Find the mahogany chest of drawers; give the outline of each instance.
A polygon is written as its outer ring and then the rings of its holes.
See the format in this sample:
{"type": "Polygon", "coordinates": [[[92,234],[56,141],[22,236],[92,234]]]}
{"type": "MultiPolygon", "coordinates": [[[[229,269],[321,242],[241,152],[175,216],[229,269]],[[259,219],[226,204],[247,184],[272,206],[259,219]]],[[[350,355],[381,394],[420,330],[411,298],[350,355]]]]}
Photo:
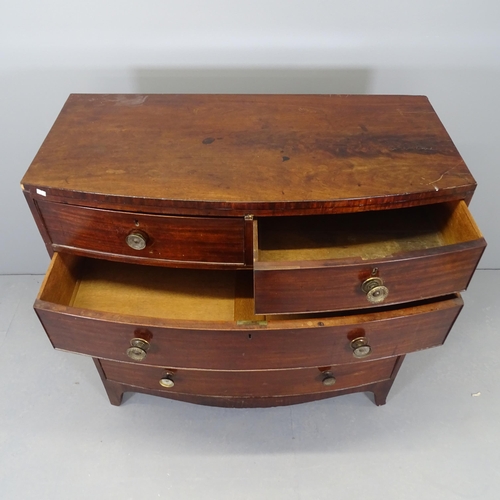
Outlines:
{"type": "Polygon", "coordinates": [[[467,208],[476,183],[425,96],[247,95],[71,95],[22,181],[22,187],[52,260],[34,307],[54,348],[92,356],[112,404],[119,405],[126,390],[197,403],[235,407],[270,406],[305,402],[358,391],[373,392],[377,405],[383,404],[406,353],[443,344],[463,304],[459,293],[466,288],[486,244],[467,208]]]}

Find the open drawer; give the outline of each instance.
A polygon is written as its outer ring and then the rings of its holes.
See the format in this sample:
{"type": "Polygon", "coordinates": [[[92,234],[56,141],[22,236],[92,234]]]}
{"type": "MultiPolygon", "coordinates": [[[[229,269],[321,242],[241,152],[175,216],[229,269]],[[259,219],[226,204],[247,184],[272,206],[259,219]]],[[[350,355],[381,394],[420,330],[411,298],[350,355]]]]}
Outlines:
{"type": "Polygon", "coordinates": [[[461,297],[453,296],[403,307],[388,307],[372,313],[287,315],[266,317],[253,315],[252,271],[227,271],[197,270],[142,266],[55,253],[35,304],[35,309],[54,347],[99,358],[160,367],[223,370],[255,370],[299,368],[347,364],[402,355],[414,351],[442,344],[462,306],[461,297]]]}
{"type": "Polygon", "coordinates": [[[408,208],[344,214],[280,218],[276,217],[264,218],[254,221],[254,266],[255,310],[256,314],[273,314],[336,311],[404,303],[459,292],[466,288],[484,249],[486,244],[465,203],[461,201],[408,208]]]}

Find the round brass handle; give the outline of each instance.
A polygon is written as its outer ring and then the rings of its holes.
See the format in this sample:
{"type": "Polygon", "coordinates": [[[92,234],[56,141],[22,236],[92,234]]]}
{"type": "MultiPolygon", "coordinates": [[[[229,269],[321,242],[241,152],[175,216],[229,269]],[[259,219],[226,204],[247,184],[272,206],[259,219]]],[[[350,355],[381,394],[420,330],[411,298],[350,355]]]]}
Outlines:
{"type": "Polygon", "coordinates": [[[385,300],[389,293],[388,288],[383,284],[383,280],[378,277],[370,277],[362,283],[361,288],[366,295],[368,302],[373,304],[377,304],[381,303],[385,300]]]}
{"type": "Polygon", "coordinates": [[[359,358],[363,358],[367,356],[371,353],[371,347],[368,343],[368,339],[364,337],[360,337],[351,341],[350,345],[353,351],[354,357],[359,358]]]}
{"type": "Polygon", "coordinates": [[[173,379],[173,374],[169,373],[167,373],[159,380],[159,384],[163,387],[166,388],[170,388],[174,387],[175,383],[173,379]]]}
{"type": "Polygon", "coordinates": [[[149,342],[143,339],[137,338],[133,338],[130,342],[130,346],[132,346],[127,349],[126,353],[129,358],[135,361],[140,361],[144,360],[146,356],[150,346],[149,342]]]}
{"type": "Polygon", "coordinates": [[[335,384],[336,383],[336,379],[335,378],[331,372],[324,372],[322,381],[323,385],[327,386],[331,386],[335,384]]]}
{"type": "Polygon", "coordinates": [[[127,235],[126,240],[127,245],[131,248],[135,250],[143,250],[147,244],[148,238],[146,234],[138,231],[134,231],[127,235]]]}

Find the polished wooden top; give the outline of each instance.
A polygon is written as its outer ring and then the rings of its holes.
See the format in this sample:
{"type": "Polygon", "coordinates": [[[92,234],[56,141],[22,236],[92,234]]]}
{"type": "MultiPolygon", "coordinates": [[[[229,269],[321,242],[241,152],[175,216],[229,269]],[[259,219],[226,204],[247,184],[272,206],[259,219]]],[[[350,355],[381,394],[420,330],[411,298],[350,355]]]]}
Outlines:
{"type": "Polygon", "coordinates": [[[70,95],[23,180],[24,189],[35,195],[38,188],[49,199],[93,206],[107,206],[165,213],[204,213],[238,215],[249,213],[257,215],[321,213],[405,206],[470,197],[475,187],[475,181],[425,96],[308,95],[101,95],[70,95]]]}

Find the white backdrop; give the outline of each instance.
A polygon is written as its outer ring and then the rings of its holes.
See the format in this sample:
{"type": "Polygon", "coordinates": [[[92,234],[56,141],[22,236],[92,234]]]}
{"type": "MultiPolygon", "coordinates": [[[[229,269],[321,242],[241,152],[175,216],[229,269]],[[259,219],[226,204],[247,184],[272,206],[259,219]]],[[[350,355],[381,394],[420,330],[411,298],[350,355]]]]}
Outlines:
{"type": "Polygon", "coordinates": [[[500,269],[500,204],[498,159],[500,155],[500,4],[497,0],[424,0],[416,1],[398,0],[255,0],[245,3],[232,0],[176,0],[20,0],[0,3],[0,257],[0,273],[44,273],[49,261],[18,184],[69,93],[114,92],[360,93],[427,94],[479,184],[471,208],[490,245],[479,267],[500,269]]]}

